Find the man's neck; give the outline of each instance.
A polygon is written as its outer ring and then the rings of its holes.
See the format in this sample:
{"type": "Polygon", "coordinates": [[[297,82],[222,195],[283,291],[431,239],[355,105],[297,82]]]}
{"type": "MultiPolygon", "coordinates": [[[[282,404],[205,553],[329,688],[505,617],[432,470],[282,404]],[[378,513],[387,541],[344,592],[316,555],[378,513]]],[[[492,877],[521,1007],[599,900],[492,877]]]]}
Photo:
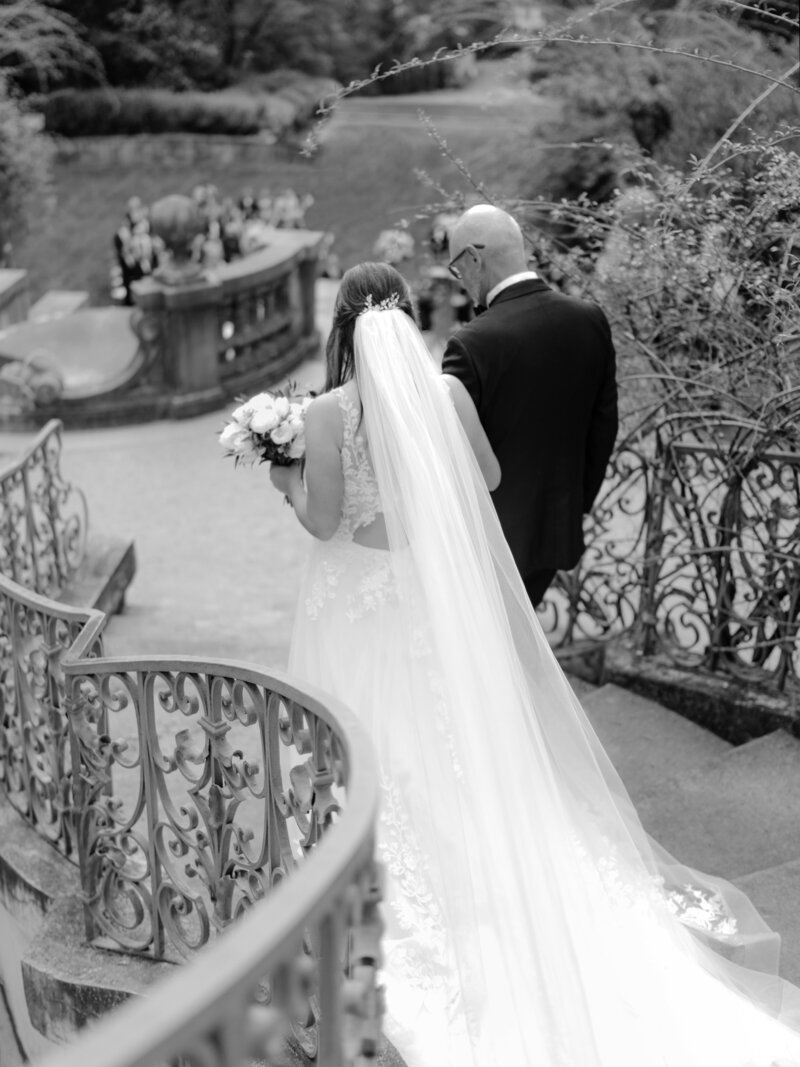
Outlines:
{"type": "Polygon", "coordinates": [[[488,291],[486,297],[485,303],[488,308],[496,297],[505,289],[521,281],[538,279],[538,275],[534,271],[525,269],[507,276],[488,291]]]}

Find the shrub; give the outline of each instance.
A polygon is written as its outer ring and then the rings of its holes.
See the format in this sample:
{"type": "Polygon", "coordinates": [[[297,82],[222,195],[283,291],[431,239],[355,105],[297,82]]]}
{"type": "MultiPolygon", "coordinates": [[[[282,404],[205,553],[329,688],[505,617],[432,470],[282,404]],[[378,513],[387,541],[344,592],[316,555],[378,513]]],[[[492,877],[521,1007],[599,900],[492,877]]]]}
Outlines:
{"type": "MultiPolygon", "coordinates": [[[[697,168],[688,175],[642,157],[628,160],[629,187],[599,207],[586,200],[553,208],[569,222],[580,240],[566,253],[545,240],[548,272],[568,288],[603,305],[613,324],[623,378],[636,371],[640,388],[627,391],[641,404],[648,397],[658,412],[715,409],[759,421],[768,432],[785,422],[788,404],[800,398],[800,366],[797,359],[800,310],[800,157],[782,142],[783,132],[747,145],[723,144],[708,169],[697,168]]],[[[640,418],[647,409],[647,401],[638,410],[640,418]]]]}
{"type": "Polygon", "coordinates": [[[46,132],[67,137],[185,132],[198,134],[251,135],[265,129],[278,136],[309,119],[317,107],[318,93],[302,94],[296,89],[273,94],[253,94],[238,90],[227,90],[211,94],[190,92],[175,93],[164,90],[132,90],[119,92],[104,90],[63,90],[48,96],[43,106],[46,132]]]}
{"type": "Polygon", "coordinates": [[[8,95],[4,83],[0,78],[0,260],[2,260],[4,247],[18,240],[26,233],[28,220],[36,216],[41,217],[43,209],[48,206],[51,192],[50,186],[52,153],[49,140],[37,132],[35,124],[14,99],[8,95]]]}

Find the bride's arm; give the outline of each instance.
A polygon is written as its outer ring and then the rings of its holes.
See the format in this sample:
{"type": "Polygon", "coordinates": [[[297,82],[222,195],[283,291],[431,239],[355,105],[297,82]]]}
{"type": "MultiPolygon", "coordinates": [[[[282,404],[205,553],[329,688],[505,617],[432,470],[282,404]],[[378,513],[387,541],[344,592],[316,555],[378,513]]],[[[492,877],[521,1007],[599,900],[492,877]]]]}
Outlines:
{"type": "Polygon", "coordinates": [[[498,487],[501,479],[501,468],[489,442],[470,394],[460,379],[445,373],[443,377],[448,386],[458,415],[472,448],[488,489],[492,491],[498,487]]]}
{"type": "Polygon", "coordinates": [[[305,419],[305,485],[298,463],[288,467],[271,466],[270,476],[274,485],[287,496],[301,524],[315,537],[321,540],[330,540],[340,523],[344,486],[341,458],[342,424],[338,401],[330,394],[324,394],[314,400],[308,408],[305,419]]]}

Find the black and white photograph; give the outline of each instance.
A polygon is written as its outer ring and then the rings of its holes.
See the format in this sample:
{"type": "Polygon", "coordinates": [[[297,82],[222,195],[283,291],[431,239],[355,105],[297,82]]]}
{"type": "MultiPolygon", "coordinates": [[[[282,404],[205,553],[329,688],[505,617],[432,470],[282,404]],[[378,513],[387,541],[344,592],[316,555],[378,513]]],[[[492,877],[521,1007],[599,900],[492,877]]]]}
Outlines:
{"type": "Polygon", "coordinates": [[[800,4],[787,0],[0,0],[0,1067],[800,1067],[800,4]]]}

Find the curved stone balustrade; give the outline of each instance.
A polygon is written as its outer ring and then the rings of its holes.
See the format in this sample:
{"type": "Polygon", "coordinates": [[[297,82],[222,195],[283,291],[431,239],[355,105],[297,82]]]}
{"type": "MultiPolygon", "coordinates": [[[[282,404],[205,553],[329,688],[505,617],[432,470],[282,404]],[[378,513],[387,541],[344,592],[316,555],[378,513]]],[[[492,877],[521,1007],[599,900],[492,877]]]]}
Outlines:
{"type": "Polygon", "coordinates": [[[189,416],[220,407],[240,394],[270,387],[305,360],[318,354],[320,342],[315,323],[315,287],[318,257],[326,236],[322,232],[277,228],[270,233],[267,247],[242,258],[206,271],[165,269],[159,277],[147,277],[133,285],[135,309],[85,308],[55,322],[18,324],[0,336],[0,421],[19,429],[42,425],[49,418],[59,418],[68,425],[105,425],[159,418],[189,416]]]}
{"type": "Polygon", "coordinates": [[[70,1048],[51,1057],[53,1065],[159,1064],[169,1061],[231,1067],[254,1060],[282,1064],[286,1046],[326,1067],[361,1064],[376,1055],[382,1007],[376,981],[380,947],[379,881],[374,859],[374,831],[378,800],[377,776],[368,740],[347,709],[285,677],[245,664],[170,657],[103,658],[101,640],[106,618],[101,612],[79,612],[29,592],[0,574],[0,787],[40,834],[79,864],[87,937],[92,944],[161,961],[192,960],[150,990],[154,995],[125,1006],[70,1048]]]}

